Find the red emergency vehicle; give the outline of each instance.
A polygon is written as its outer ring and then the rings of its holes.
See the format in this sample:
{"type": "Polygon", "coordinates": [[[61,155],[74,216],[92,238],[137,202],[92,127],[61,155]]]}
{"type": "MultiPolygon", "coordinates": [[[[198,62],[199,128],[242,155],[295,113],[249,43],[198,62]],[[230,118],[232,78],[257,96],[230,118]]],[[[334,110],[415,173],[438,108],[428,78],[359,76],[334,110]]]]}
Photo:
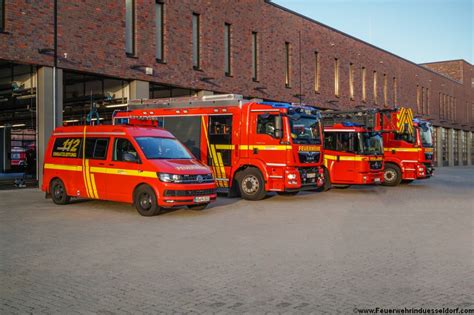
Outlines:
{"type": "Polygon", "coordinates": [[[344,187],[349,187],[346,185],[378,184],[382,183],[384,178],[383,157],[383,144],[381,132],[374,131],[376,125],[374,120],[377,114],[377,110],[360,110],[358,111],[331,111],[323,112],[322,116],[324,128],[324,162],[326,182],[324,187],[324,191],[330,188],[332,184],[344,187]]]}
{"type": "Polygon", "coordinates": [[[260,100],[246,100],[240,95],[228,94],[186,98],[141,100],[130,103],[127,111],[117,111],[114,116],[114,124],[132,124],[147,122],[151,125],[162,127],[170,131],[179,139],[204,163],[211,166],[216,177],[218,192],[241,196],[246,199],[257,200],[264,198],[267,192],[274,191],[280,194],[295,194],[301,190],[311,190],[323,185],[324,179],[322,168],[322,132],[319,111],[313,108],[282,103],[264,102],[260,100]]]}
{"type": "Polygon", "coordinates": [[[44,165],[42,189],[57,204],[67,204],[71,197],[97,199],[133,203],[140,214],[146,216],[156,215],[164,208],[183,206],[198,210],[203,209],[216,198],[216,186],[210,168],[198,161],[170,132],[159,128],[135,126],[84,126],[60,127],[56,129],[50,139],[44,160],[44,165]]]}
{"type": "Polygon", "coordinates": [[[431,123],[425,120],[414,118],[413,111],[409,108],[400,108],[390,112],[388,115],[384,116],[382,129],[390,129],[386,126],[392,126],[389,132],[383,132],[385,169],[384,180],[384,185],[395,186],[399,184],[403,181],[408,182],[418,179],[425,179],[430,177],[434,174],[433,157],[433,146],[432,135],[433,129],[431,123]]]}

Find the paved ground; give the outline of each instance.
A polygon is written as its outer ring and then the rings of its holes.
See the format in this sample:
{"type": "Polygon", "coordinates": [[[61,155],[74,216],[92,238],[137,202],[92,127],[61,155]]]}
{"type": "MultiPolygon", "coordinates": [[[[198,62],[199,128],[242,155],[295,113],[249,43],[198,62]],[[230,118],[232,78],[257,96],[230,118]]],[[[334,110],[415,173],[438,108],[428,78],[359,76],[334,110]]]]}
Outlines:
{"type": "Polygon", "coordinates": [[[286,197],[275,196],[259,202],[221,198],[211,209],[201,212],[180,210],[151,218],[140,217],[129,205],[96,201],[81,202],[66,206],[55,206],[37,190],[0,191],[0,313],[158,313],[310,313],[352,313],[354,308],[379,307],[449,307],[474,308],[474,193],[474,168],[443,168],[434,179],[393,188],[377,187],[363,187],[286,197]]]}

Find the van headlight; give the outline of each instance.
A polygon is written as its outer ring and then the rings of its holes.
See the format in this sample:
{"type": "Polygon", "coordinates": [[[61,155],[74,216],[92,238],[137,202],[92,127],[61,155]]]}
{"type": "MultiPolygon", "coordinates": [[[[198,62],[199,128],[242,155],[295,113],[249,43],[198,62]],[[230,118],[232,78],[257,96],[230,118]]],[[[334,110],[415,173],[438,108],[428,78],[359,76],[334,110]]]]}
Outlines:
{"type": "Polygon", "coordinates": [[[160,181],[170,183],[178,183],[182,181],[182,175],[173,174],[165,173],[157,173],[160,180],[160,181]]]}

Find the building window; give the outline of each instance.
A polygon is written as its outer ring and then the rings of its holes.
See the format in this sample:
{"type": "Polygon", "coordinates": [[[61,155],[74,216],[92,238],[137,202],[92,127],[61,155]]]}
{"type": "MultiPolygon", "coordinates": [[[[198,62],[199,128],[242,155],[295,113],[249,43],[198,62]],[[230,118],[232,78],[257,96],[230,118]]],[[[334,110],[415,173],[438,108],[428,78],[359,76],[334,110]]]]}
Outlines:
{"type": "Polygon", "coordinates": [[[398,86],[396,77],[393,77],[393,99],[394,105],[397,105],[398,101],[398,92],[397,94],[398,86]]]}
{"type": "Polygon", "coordinates": [[[285,83],[286,87],[291,87],[291,46],[289,42],[285,42],[285,60],[286,64],[285,71],[285,83]]]}
{"type": "Polygon", "coordinates": [[[442,93],[440,91],[439,94],[439,99],[438,114],[440,119],[443,118],[442,107],[442,101],[443,101],[442,97],[442,93]]]}
{"type": "Polygon", "coordinates": [[[350,99],[353,100],[354,100],[354,65],[351,63],[350,62],[349,69],[349,85],[350,99]]]}
{"type": "Polygon", "coordinates": [[[361,71],[362,89],[362,101],[365,102],[366,102],[367,98],[366,91],[366,68],[364,67],[362,67],[361,71]]]}
{"type": "Polygon", "coordinates": [[[136,51],[135,46],[135,27],[136,29],[135,22],[135,0],[126,0],[126,53],[130,55],[135,55],[136,51]]]}
{"type": "Polygon", "coordinates": [[[430,114],[430,92],[429,88],[425,88],[426,107],[426,114],[430,114]]]}
{"type": "Polygon", "coordinates": [[[195,13],[193,13],[192,18],[192,46],[193,68],[195,69],[200,69],[200,15],[195,13]]]}
{"type": "Polygon", "coordinates": [[[155,12],[156,34],[156,59],[160,62],[164,61],[164,5],[161,1],[156,1],[155,6],[155,12]]]}
{"type": "Polygon", "coordinates": [[[5,2],[4,0],[0,0],[0,32],[2,32],[4,30],[5,26],[5,2]]]}
{"type": "Polygon", "coordinates": [[[422,109],[421,113],[424,114],[426,113],[426,92],[424,87],[421,87],[421,109],[422,109]]]}
{"type": "Polygon", "coordinates": [[[225,75],[230,77],[232,73],[231,68],[231,25],[227,23],[225,23],[224,30],[224,52],[225,56],[224,57],[224,63],[225,75]]]}
{"type": "Polygon", "coordinates": [[[374,104],[377,104],[378,102],[378,94],[377,77],[377,71],[373,71],[373,90],[374,104]]]}
{"type": "Polygon", "coordinates": [[[319,93],[320,89],[320,62],[319,53],[317,52],[315,52],[315,73],[314,71],[315,79],[315,83],[314,88],[315,92],[319,93]]]}
{"type": "Polygon", "coordinates": [[[258,81],[258,61],[259,63],[258,57],[259,59],[258,50],[258,36],[256,32],[252,32],[252,77],[253,81],[258,81]]]}
{"type": "Polygon", "coordinates": [[[422,112],[421,106],[421,102],[420,97],[421,99],[421,92],[420,87],[421,86],[417,85],[416,90],[416,98],[417,112],[420,113],[422,112]]]}
{"type": "Polygon", "coordinates": [[[387,80],[387,76],[385,73],[383,76],[383,91],[384,103],[385,107],[388,103],[388,89],[387,84],[388,84],[387,80]]]}
{"type": "Polygon", "coordinates": [[[340,93],[339,88],[339,60],[340,59],[336,58],[334,60],[334,93],[336,97],[339,97],[340,93]]]}

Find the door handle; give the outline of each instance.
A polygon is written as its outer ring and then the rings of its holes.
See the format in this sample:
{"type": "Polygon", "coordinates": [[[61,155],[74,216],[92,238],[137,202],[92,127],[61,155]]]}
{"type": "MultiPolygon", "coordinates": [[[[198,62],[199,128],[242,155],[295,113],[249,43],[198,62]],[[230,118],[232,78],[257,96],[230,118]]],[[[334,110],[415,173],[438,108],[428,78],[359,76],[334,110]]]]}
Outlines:
{"type": "Polygon", "coordinates": [[[106,164],[104,163],[98,163],[98,165],[103,166],[106,164]]]}
{"type": "Polygon", "coordinates": [[[341,161],[340,160],[340,156],[338,154],[337,158],[337,162],[341,161]]]}
{"type": "Polygon", "coordinates": [[[396,152],[396,150],[392,149],[391,152],[393,154],[397,153],[396,152]]]}
{"type": "Polygon", "coordinates": [[[109,163],[108,166],[115,166],[115,164],[111,163],[109,163]]]}
{"type": "Polygon", "coordinates": [[[259,151],[258,148],[253,148],[253,154],[258,154],[259,151]]]}

